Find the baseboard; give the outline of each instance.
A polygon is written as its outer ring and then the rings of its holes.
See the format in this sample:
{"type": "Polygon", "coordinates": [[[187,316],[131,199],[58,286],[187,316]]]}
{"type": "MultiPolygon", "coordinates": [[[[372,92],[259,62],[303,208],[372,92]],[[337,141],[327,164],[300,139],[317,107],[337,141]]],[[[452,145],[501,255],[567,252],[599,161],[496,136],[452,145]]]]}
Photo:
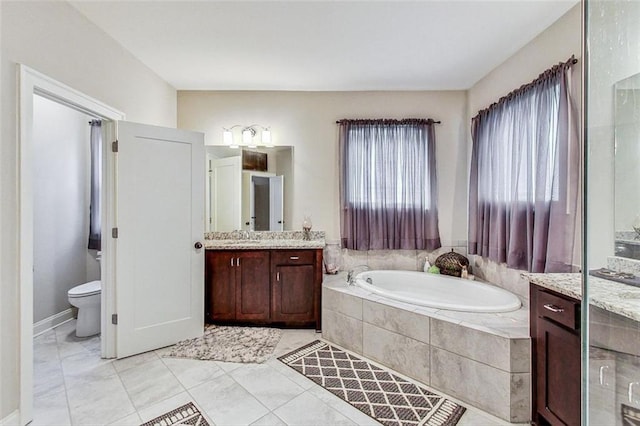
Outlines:
{"type": "Polygon", "coordinates": [[[74,318],[72,308],[69,309],[53,315],[38,322],[34,324],[34,328],[33,333],[34,337],[35,337],[51,329],[74,318]]]}
{"type": "Polygon", "coordinates": [[[0,426],[20,426],[20,415],[19,410],[16,410],[4,418],[0,420],[0,426]]]}

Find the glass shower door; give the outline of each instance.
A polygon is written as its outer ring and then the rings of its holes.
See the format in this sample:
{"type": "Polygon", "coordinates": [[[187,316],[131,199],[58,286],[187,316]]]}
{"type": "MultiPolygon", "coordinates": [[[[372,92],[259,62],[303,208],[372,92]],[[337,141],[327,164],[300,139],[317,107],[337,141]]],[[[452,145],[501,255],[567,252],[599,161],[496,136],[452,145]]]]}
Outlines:
{"type": "Polygon", "coordinates": [[[585,0],[584,8],[586,48],[585,57],[585,143],[584,155],[586,168],[584,197],[585,203],[583,274],[583,398],[582,423],[590,425],[640,425],[640,1],[585,0]]]}

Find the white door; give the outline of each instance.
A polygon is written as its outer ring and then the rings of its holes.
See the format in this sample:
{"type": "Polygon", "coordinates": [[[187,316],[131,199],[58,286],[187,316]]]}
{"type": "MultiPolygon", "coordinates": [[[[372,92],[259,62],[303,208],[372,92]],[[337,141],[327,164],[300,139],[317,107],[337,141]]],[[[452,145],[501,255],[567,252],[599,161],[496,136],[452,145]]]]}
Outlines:
{"type": "Polygon", "coordinates": [[[212,160],[211,185],[211,208],[213,223],[212,230],[226,232],[241,229],[241,185],[242,173],[241,156],[212,160]]]}
{"type": "Polygon", "coordinates": [[[283,176],[277,176],[269,178],[270,217],[270,231],[283,231],[283,226],[284,222],[283,217],[283,191],[284,193],[283,184],[284,186],[283,176]]]}
{"type": "Polygon", "coordinates": [[[204,134],[125,122],[117,122],[118,152],[116,156],[116,215],[117,236],[115,240],[115,285],[117,320],[117,357],[120,358],[170,345],[182,340],[202,335],[204,323],[204,247],[197,248],[204,238],[204,189],[205,183],[204,134]]]}

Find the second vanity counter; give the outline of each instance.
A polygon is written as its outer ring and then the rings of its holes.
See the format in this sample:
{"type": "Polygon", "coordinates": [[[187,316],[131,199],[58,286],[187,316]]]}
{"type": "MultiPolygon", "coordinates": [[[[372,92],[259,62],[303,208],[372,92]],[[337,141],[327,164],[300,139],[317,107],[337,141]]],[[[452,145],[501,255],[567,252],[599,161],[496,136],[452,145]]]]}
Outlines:
{"type": "MultiPolygon", "coordinates": [[[[615,313],[635,321],[640,321],[640,288],[600,278],[589,276],[589,281],[590,303],[609,312],[615,313]]],[[[580,300],[582,300],[582,279],[580,273],[522,273],[521,275],[533,284],[552,290],[564,295],[580,300]]]]}

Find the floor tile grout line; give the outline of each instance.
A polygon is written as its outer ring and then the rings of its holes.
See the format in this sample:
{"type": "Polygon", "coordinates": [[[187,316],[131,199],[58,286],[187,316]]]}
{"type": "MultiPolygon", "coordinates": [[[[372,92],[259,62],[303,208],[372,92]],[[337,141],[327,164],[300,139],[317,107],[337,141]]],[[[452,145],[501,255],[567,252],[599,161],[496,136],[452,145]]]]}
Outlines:
{"type": "MultiPolygon", "coordinates": [[[[255,394],[248,389],[236,380],[230,373],[238,369],[235,369],[228,373],[229,377],[239,386],[248,393],[261,405],[268,411],[273,411],[259,400],[255,394]]],[[[276,372],[276,373],[281,374],[272,367],[268,365],[267,366],[272,369],[276,372]]],[[[284,378],[290,381],[287,377],[283,375],[284,378]]],[[[280,408],[283,404],[274,409],[280,408]]],[[[285,404],[289,402],[291,401],[289,399],[285,404]]],[[[266,360],[263,364],[266,365],[266,360]]],[[[294,383],[294,385],[298,386],[299,387],[298,385],[294,383]]],[[[304,393],[304,388],[302,393],[304,393]]],[[[295,397],[291,399],[291,400],[295,398],[295,397]]]]}
{"type": "MultiPolygon", "coordinates": [[[[62,365],[62,360],[71,357],[77,354],[72,354],[68,356],[63,358],[59,356],[60,367],[63,375],[63,379],[65,387],[65,393],[67,401],[67,407],[69,414],[69,420],[71,425],[73,426],[74,422],[71,413],[71,404],[69,398],[69,393],[67,387],[67,375],[62,365]]],[[[106,377],[109,377],[117,376],[123,389],[125,392],[130,403],[132,407],[136,410],[135,406],[123,382],[117,371],[113,365],[114,359],[110,359],[102,365],[111,365],[115,374],[106,377]]],[[[56,345],[59,353],[60,349],[60,343],[58,340],[56,334],[56,345]]],[[[102,361],[101,353],[97,356],[102,361]]],[[[127,416],[129,415],[134,414],[130,412],[127,416]]],[[[124,416],[121,418],[125,418],[126,416],[124,416]]]]}
{"type": "MultiPolygon", "coordinates": [[[[139,418],[142,420],[142,416],[140,415],[140,411],[151,407],[159,403],[167,400],[177,395],[182,392],[179,392],[161,400],[152,403],[142,407],[138,408],[134,402],[132,397],[120,374],[121,372],[114,368],[114,369],[127,395],[127,396],[139,418]]],[[[187,390],[182,383],[175,376],[170,368],[160,359],[159,360],[162,364],[176,380],[185,391],[187,390]]],[[[126,372],[132,369],[147,364],[145,363],[127,369],[122,371],[122,373],[126,372]]],[[[138,356],[143,354],[133,355],[138,356]]],[[[150,362],[157,361],[155,360],[150,362]]]]}
{"type": "MultiPolygon", "coordinates": [[[[191,392],[191,390],[207,382],[204,382],[199,385],[195,386],[190,389],[187,389],[186,392],[189,396],[191,400],[194,404],[212,425],[215,426],[215,422],[213,421],[211,417],[204,408],[200,406],[200,405],[196,400],[196,399],[191,392]]],[[[212,381],[220,377],[221,376],[216,376],[216,378],[209,380],[212,381]]],[[[223,375],[226,375],[227,373],[223,371],[223,375]]]]}
{"type": "Polygon", "coordinates": [[[60,354],[59,342],[57,338],[57,332],[55,331],[56,327],[52,327],[52,331],[54,331],[54,335],[56,344],[56,351],[58,355],[58,361],[63,380],[63,384],[64,388],[67,412],[69,419],[69,424],[73,426],[73,420],[71,412],[71,406],[68,389],[67,382],[67,378],[64,369],[62,365],[62,358],[60,354]]]}

